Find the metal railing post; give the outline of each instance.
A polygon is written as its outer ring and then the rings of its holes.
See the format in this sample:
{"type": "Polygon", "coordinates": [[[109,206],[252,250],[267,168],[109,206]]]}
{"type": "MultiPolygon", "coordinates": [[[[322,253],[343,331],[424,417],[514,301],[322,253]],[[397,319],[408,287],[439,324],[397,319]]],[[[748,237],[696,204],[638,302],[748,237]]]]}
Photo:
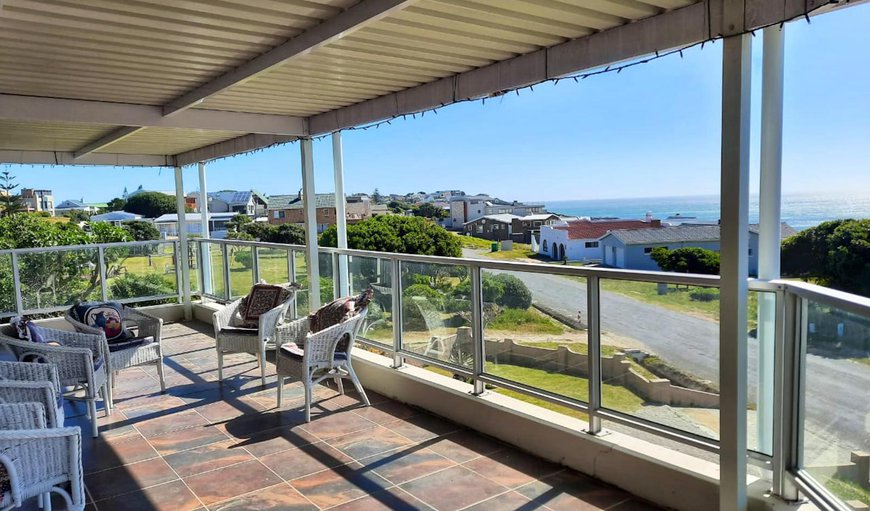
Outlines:
{"type": "Polygon", "coordinates": [[[182,284],[181,259],[180,242],[175,241],[172,242],[173,256],[175,263],[175,268],[176,286],[178,297],[178,304],[184,304],[184,293],[182,284]]]}
{"type": "Polygon", "coordinates": [[[107,272],[104,247],[100,246],[98,248],[98,270],[100,273],[100,278],[101,298],[103,302],[108,301],[107,276],[107,272]]]}
{"type": "Polygon", "coordinates": [[[24,309],[22,292],[19,269],[18,255],[14,250],[11,254],[11,258],[13,278],[13,287],[15,295],[16,313],[19,315],[23,314],[24,309]]]}
{"type": "Polygon", "coordinates": [[[601,433],[601,417],[596,413],[600,410],[602,403],[602,387],[600,321],[600,297],[599,278],[595,276],[589,276],[586,284],[587,292],[587,320],[588,324],[587,333],[589,372],[588,388],[589,392],[588,400],[589,404],[589,426],[588,433],[593,435],[601,433]]]}
{"type": "Polygon", "coordinates": [[[199,274],[200,292],[200,301],[204,303],[206,294],[210,294],[210,289],[206,287],[205,262],[205,258],[203,252],[207,242],[200,240],[195,240],[197,247],[197,260],[200,270],[199,274]]]}
{"type": "Polygon", "coordinates": [[[253,283],[256,284],[260,282],[259,256],[259,247],[255,246],[251,248],[252,252],[252,259],[253,279],[253,283]]]}
{"type": "MultiPolygon", "coordinates": [[[[296,283],[297,279],[296,271],[295,256],[295,251],[291,249],[287,251],[288,255],[287,261],[288,267],[288,275],[291,283],[296,283]]],[[[298,318],[298,299],[293,301],[293,318],[298,318]]]]}
{"type": "Polygon", "coordinates": [[[228,302],[232,300],[231,280],[230,271],[230,266],[228,254],[229,248],[225,242],[221,244],[222,250],[222,262],[224,270],[225,298],[228,302]]]}
{"type": "Polygon", "coordinates": [[[799,382],[798,374],[801,338],[799,299],[792,294],[781,290],[776,293],[774,392],[773,397],[772,467],[772,493],[787,501],[796,501],[800,498],[791,473],[798,469],[796,435],[798,427],[796,409],[799,397],[797,393],[799,382]]]}
{"type": "Polygon", "coordinates": [[[332,266],[333,294],[333,299],[337,298],[341,296],[345,296],[349,294],[349,289],[347,285],[347,264],[344,265],[344,275],[342,275],[339,269],[339,261],[341,256],[336,253],[331,254],[332,266]]]}
{"type": "Polygon", "coordinates": [[[393,332],[393,368],[401,368],[404,364],[404,357],[402,357],[401,352],[403,346],[402,331],[402,307],[401,266],[398,258],[391,258],[390,262],[392,274],[392,310],[393,332]]]}
{"type": "Polygon", "coordinates": [[[482,282],[481,268],[476,265],[471,265],[471,295],[472,318],[473,364],[472,370],[473,374],[473,395],[482,395],[485,391],[485,383],[479,378],[484,372],[485,345],[484,336],[482,282]]]}

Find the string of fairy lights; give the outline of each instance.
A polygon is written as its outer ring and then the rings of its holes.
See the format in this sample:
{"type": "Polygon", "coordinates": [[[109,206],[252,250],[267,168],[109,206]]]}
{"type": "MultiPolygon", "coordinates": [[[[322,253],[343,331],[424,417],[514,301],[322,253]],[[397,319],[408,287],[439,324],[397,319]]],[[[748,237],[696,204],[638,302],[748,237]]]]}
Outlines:
{"type": "MultiPolygon", "coordinates": [[[[697,47],[703,49],[707,45],[725,38],[721,33],[705,40],[663,52],[657,51],[653,54],[639,59],[616,65],[609,65],[601,68],[563,76],[543,79],[534,83],[498,91],[483,97],[463,98],[455,98],[451,103],[442,103],[437,106],[410,113],[398,114],[382,120],[359,126],[344,127],[312,138],[318,140],[331,136],[334,132],[377,129],[384,125],[391,125],[393,121],[400,119],[405,120],[409,117],[415,120],[417,116],[423,117],[428,113],[437,115],[440,109],[454,104],[479,101],[484,105],[488,99],[501,97],[507,94],[514,93],[519,96],[521,92],[526,90],[533,92],[535,87],[548,83],[556,85],[563,81],[572,81],[576,83],[591,77],[607,74],[618,74],[627,69],[649,63],[661,59],[677,55],[684,59],[684,53],[697,47]]],[[[756,31],[777,25],[781,28],[787,23],[803,18],[807,23],[811,25],[811,15],[816,11],[834,4],[848,4],[853,0],[828,0],[827,2],[811,7],[806,7],[804,12],[787,19],[742,32],[733,35],[756,35],[756,31]]],[[[706,18],[708,35],[712,33],[710,7],[709,1],[707,5],[708,11],[706,18]]]]}

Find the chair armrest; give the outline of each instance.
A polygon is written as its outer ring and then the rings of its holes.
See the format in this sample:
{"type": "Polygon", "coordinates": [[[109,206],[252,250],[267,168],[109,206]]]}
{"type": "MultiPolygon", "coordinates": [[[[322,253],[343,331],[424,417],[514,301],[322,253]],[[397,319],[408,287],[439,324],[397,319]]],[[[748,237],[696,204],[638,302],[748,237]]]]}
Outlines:
{"type": "Polygon", "coordinates": [[[4,403],[0,404],[0,431],[12,431],[22,429],[41,429],[46,427],[46,423],[45,410],[42,404],[35,402],[28,402],[24,403],[4,403]]]}
{"type": "Polygon", "coordinates": [[[67,380],[66,376],[74,374],[83,377],[87,377],[89,385],[93,383],[90,379],[94,376],[94,351],[85,347],[58,346],[19,340],[0,335],[0,343],[4,344],[11,350],[18,360],[28,357],[33,357],[41,361],[57,365],[58,376],[61,382],[67,380]],[[80,370],[84,370],[86,374],[81,374],[80,370]]]}
{"type": "Polygon", "coordinates": [[[148,314],[130,307],[124,307],[124,313],[125,319],[129,320],[137,324],[139,337],[145,337],[149,336],[153,337],[155,342],[160,342],[163,323],[163,319],[148,314]]]}
{"type": "Polygon", "coordinates": [[[222,328],[230,325],[231,318],[236,313],[242,299],[238,299],[238,300],[231,302],[221,309],[215,312],[213,316],[213,323],[216,335],[222,328]]]}
{"type": "Polygon", "coordinates": [[[37,364],[18,362],[0,361],[0,381],[5,380],[31,382],[49,382],[56,393],[60,392],[60,385],[56,365],[52,364],[37,364]]]}
{"type": "Polygon", "coordinates": [[[274,340],[277,328],[283,317],[286,312],[286,307],[287,303],[285,302],[264,313],[259,316],[258,321],[259,335],[262,341],[266,341],[268,338],[274,340]]]}
{"type": "Polygon", "coordinates": [[[289,322],[277,325],[275,335],[277,345],[293,342],[300,346],[304,345],[306,337],[310,330],[308,316],[289,322]]]}

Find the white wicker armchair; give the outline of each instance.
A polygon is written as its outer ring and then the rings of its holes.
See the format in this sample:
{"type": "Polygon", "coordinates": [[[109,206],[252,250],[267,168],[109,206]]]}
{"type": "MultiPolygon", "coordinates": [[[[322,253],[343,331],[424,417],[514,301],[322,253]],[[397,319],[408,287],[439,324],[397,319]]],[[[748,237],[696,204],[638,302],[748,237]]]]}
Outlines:
{"type": "Polygon", "coordinates": [[[0,404],[36,402],[43,405],[49,427],[64,427],[64,417],[63,400],[59,399],[61,391],[57,370],[55,364],[42,364],[36,363],[0,361],[0,404]]]}
{"type": "MultiPolygon", "coordinates": [[[[163,357],[161,342],[161,337],[163,322],[162,318],[155,317],[128,306],[123,306],[121,312],[121,320],[126,328],[135,326],[137,338],[152,337],[153,341],[149,343],[113,351],[108,343],[107,372],[109,380],[109,384],[107,388],[110,407],[114,405],[113,401],[114,373],[126,368],[143,365],[156,365],[162,392],[166,390],[164,374],[163,357]]],[[[105,337],[105,333],[101,328],[89,326],[78,321],[71,315],[71,311],[67,311],[65,318],[78,332],[86,333],[105,337]]]]}
{"type": "Polygon", "coordinates": [[[277,373],[278,377],[277,404],[279,410],[283,404],[283,387],[286,377],[301,380],[305,388],[305,420],[310,423],[310,410],[314,386],[326,379],[334,379],[338,386],[340,393],[344,393],[342,378],[350,378],[367,407],[371,404],[353,368],[351,354],[356,337],[365,320],[367,309],[363,308],[358,315],[348,320],[315,333],[308,332],[308,319],[304,318],[292,323],[292,327],[286,331],[295,333],[295,338],[287,337],[277,353],[277,373]],[[347,340],[346,351],[340,352],[335,350],[343,338],[347,340]]]}
{"type": "Polygon", "coordinates": [[[84,510],[85,502],[82,468],[80,428],[76,427],[46,429],[42,406],[37,403],[0,404],[0,469],[8,475],[10,491],[0,494],[0,510],[4,511],[21,506],[25,500],[34,497],[40,497],[43,509],[51,511],[50,493],[54,492],[62,496],[69,510],[84,510]],[[70,492],[64,489],[68,483],[70,492]]]}
{"type": "Polygon", "coordinates": [[[291,324],[284,321],[287,313],[296,298],[295,290],[282,304],[260,315],[258,321],[258,326],[256,330],[236,327],[232,326],[232,321],[243,299],[238,299],[213,314],[213,322],[218,360],[218,380],[223,381],[223,353],[247,353],[256,356],[260,368],[262,385],[266,386],[266,350],[275,348],[278,343],[278,339],[286,336],[283,332],[289,328],[291,324]]]}
{"type": "Polygon", "coordinates": [[[35,361],[55,364],[61,387],[69,387],[73,389],[63,396],[68,400],[82,400],[88,402],[88,413],[92,423],[92,434],[95,439],[98,435],[96,409],[96,401],[99,396],[104,400],[107,416],[110,410],[107,387],[107,374],[105,362],[108,350],[104,336],[38,327],[38,332],[46,341],[57,342],[59,345],[32,342],[18,339],[15,327],[11,325],[3,325],[0,329],[0,345],[5,345],[19,361],[35,361]]]}

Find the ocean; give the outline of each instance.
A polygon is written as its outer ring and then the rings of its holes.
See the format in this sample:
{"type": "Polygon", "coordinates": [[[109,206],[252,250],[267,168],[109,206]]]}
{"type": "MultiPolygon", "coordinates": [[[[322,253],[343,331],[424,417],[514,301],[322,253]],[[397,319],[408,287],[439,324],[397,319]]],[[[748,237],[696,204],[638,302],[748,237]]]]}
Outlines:
{"type": "MultiPolygon", "coordinates": [[[[694,217],[698,220],[715,221],[719,220],[719,196],[685,196],[679,197],[635,198],[562,201],[543,201],[548,211],[564,215],[596,217],[613,217],[633,219],[643,219],[647,211],[652,211],[653,217],[666,222],[668,216],[694,217]]],[[[850,195],[793,194],[782,196],[782,220],[794,228],[800,230],[815,226],[824,221],[843,218],[870,218],[870,194],[850,195]]],[[[749,223],[758,223],[758,196],[750,196],[749,223]]]]}

